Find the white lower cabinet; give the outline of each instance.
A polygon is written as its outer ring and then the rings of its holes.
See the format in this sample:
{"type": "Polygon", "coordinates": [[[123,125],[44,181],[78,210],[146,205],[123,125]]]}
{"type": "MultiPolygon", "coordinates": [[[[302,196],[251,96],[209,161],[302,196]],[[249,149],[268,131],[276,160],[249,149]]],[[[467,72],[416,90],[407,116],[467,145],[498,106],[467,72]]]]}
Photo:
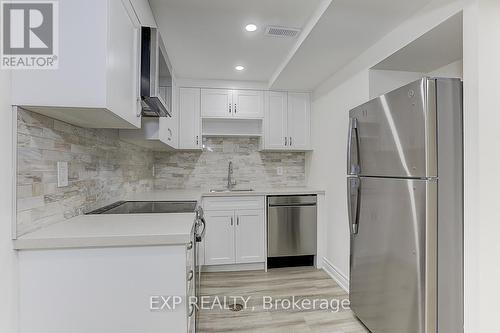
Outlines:
{"type": "Polygon", "coordinates": [[[19,251],[19,333],[47,333],[70,332],[74,333],[105,332],[136,333],[141,332],[194,332],[195,312],[185,300],[190,296],[194,296],[194,257],[194,248],[189,245],[88,248],[33,250],[19,251]],[[165,308],[161,297],[180,296],[184,302],[173,308],[165,308]]]}
{"type": "Polygon", "coordinates": [[[245,198],[223,197],[204,199],[204,208],[207,225],[207,230],[204,242],[205,257],[204,260],[205,265],[216,265],[235,264],[258,263],[265,261],[265,241],[264,197],[247,197],[245,198]]]}
{"type": "Polygon", "coordinates": [[[247,263],[260,262],[264,261],[264,217],[263,210],[239,210],[235,212],[236,219],[235,238],[235,255],[236,263],[247,263]]]}
{"type": "Polygon", "coordinates": [[[230,264],[235,263],[235,241],[234,218],[234,211],[209,211],[205,213],[205,218],[209,226],[207,229],[205,241],[205,265],[226,264],[230,264]]]}

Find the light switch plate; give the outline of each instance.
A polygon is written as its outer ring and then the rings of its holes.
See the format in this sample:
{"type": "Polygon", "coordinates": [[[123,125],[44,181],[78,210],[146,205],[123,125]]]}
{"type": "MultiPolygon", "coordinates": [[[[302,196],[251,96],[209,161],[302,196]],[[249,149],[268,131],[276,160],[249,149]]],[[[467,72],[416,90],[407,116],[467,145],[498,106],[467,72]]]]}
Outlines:
{"type": "Polygon", "coordinates": [[[63,187],[68,186],[68,162],[64,162],[60,161],[61,162],[57,162],[57,173],[58,187],[63,187]]]}
{"type": "Polygon", "coordinates": [[[283,167],[279,166],[278,168],[277,166],[276,172],[277,170],[277,175],[281,175],[279,176],[283,175],[283,167]]]}

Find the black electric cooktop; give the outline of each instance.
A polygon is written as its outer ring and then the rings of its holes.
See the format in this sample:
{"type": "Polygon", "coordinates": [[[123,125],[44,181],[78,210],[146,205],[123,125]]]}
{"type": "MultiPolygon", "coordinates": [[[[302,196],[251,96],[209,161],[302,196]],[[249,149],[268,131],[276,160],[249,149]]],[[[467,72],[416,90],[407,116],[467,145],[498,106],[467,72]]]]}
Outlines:
{"type": "Polygon", "coordinates": [[[196,201],[119,201],[112,204],[108,205],[87,213],[88,214],[130,214],[153,213],[186,213],[195,212],[197,203],[196,201]]]}

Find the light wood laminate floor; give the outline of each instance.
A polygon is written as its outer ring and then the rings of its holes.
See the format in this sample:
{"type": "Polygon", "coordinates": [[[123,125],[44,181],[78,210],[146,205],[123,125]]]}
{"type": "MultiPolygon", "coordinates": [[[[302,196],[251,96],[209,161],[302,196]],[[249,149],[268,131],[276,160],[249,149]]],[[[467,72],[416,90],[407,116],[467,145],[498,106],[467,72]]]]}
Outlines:
{"type": "MultiPolygon", "coordinates": [[[[267,272],[257,271],[206,273],[202,274],[201,289],[201,294],[211,305],[217,298],[222,304],[224,295],[228,304],[234,304],[233,296],[251,297],[246,308],[237,313],[227,309],[222,309],[218,306],[212,309],[200,309],[198,333],[226,332],[293,333],[365,333],[369,332],[354,316],[350,309],[341,309],[337,312],[323,309],[285,309],[281,307],[269,309],[264,308],[264,296],[270,296],[274,300],[295,297],[299,299],[316,299],[339,300],[348,299],[348,295],[323,271],[312,268],[299,268],[290,268],[272,269],[267,272]]],[[[285,301],[284,308],[289,305],[285,301]]],[[[237,302],[243,304],[241,300],[237,302]]]]}

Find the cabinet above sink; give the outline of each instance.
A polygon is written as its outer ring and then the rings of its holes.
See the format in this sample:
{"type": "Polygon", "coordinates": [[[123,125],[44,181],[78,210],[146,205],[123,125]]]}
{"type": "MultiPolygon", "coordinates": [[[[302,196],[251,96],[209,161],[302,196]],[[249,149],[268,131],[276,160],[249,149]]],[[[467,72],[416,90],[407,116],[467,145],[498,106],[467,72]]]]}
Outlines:
{"type": "Polygon", "coordinates": [[[238,119],[262,119],[264,116],[264,92],[256,90],[242,90],[220,89],[201,89],[201,114],[202,118],[238,119]]]}

